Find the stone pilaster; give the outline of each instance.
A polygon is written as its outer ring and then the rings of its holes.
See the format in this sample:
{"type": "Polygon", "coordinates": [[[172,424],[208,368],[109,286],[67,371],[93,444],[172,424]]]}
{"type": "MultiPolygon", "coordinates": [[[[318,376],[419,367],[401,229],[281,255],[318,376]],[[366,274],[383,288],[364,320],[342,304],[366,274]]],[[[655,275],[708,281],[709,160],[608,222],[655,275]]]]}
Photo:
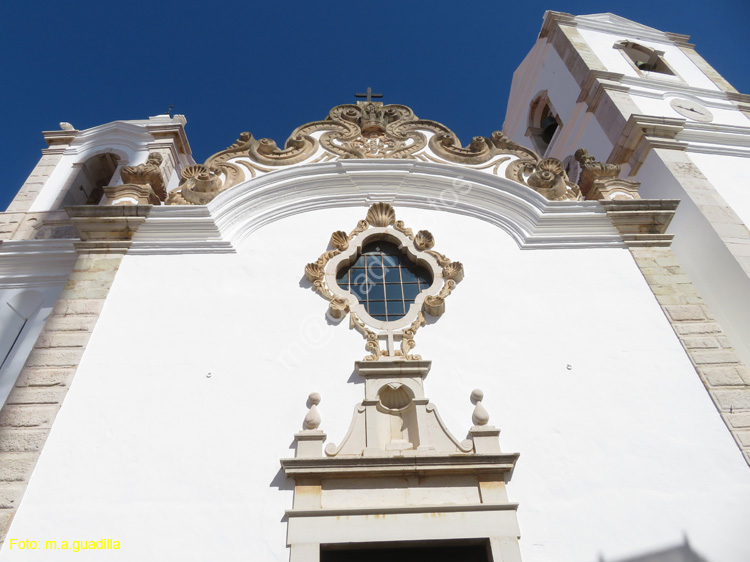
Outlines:
{"type": "Polygon", "coordinates": [[[150,206],[134,207],[89,207],[69,208],[84,241],[77,243],[79,256],[65,286],[0,414],[0,501],[0,547],[4,540],[57,414],[66,395],[102,309],[125,252],[138,225],[149,212],[150,206]]]}
{"type": "Polygon", "coordinates": [[[630,247],[631,253],[670,323],[729,430],[743,454],[746,461],[750,464],[750,371],[741,361],[718,323],[672,252],[669,247],[630,247]]]}
{"type": "Polygon", "coordinates": [[[665,233],[679,202],[675,200],[600,201],[614,225],[618,230],[666,316],[748,464],[750,464],[750,371],[743,363],[691,280],[670,248],[673,235],[665,233]]]}

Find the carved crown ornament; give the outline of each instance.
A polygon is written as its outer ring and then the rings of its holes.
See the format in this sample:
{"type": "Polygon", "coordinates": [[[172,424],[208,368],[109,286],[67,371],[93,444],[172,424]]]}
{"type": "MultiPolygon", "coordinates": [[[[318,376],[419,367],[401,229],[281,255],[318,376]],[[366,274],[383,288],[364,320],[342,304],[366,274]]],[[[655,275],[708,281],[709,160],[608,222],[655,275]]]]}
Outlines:
{"type": "Polygon", "coordinates": [[[584,198],[579,187],[569,179],[561,161],[553,158],[542,158],[535,152],[512,141],[499,130],[487,137],[477,136],[465,147],[448,127],[435,121],[419,119],[409,107],[402,105],[384,105],[380,102],[364,101],[333,107],[326,119],[308,123],[294,130],[282,148],[269,138],[256,139],[250,132],[243,132],[234,144],[208,158],[204,164],[192,165],[182,170],[180,186],[169,194],[166,204],[205,205],[220,193],[242,182],[289,166],[347,159],[413,159],[431,162],[456,164],[495,175],[501,175],[536,191],[552,201],[579,200],[584,198]]]}
{"type": "Polygon", "coordinates": [[[417,330],[425,324],[424,312],[437,318],[445,312],[445,300],[464,277],[463,265],[434,250],[435,240],[430,232],[422,230],[415,233],[401,221],[396,219],[396,212],[390,204],[381,202],[370,207],[365,218],[348,234],[344,231],[333,231],[329,244],[335,249],[324,251],[316,261],[306,264],[305,277],[329,303],[328,313],[335,319],[340,319],[349,314],[351,327],[361,332],[366,340],[366,350],[370,353],[363,361],[398,360],[422,360],[419,355],[409,354],[416,344],[414,340],[417,330]]]}

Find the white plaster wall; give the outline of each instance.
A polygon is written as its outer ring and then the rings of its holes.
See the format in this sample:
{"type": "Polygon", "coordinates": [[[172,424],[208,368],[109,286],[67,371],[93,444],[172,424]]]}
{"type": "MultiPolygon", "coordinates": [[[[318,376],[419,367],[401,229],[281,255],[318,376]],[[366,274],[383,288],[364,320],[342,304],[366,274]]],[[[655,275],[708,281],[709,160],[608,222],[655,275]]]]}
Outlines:
{"type": "MultiPolygon", "coordinates": [[[[608,139],[606,134],[593,114],[586,111],[584,103],[577,104],[575,119],[571,119],[570,128],[560,130],[561,136],[556,140],[552,156],[562,160],[567,156],[573,154],[580,148],[586,148],[597,161],[606,162],[613,145],[608,139]]],[[[570,177],[571,181],[577,181],[579,177],[570,177]]]]}
{"type": "Polygon", "coordinates": [[[734,211],[746,225],[750,225],[750,183],[746,180],[747,169],[750,164],[750,158],[734,157],[729,156],[694,153],[689,153],[691,159],[734,211]]]}
{"type": "MultiPolygon", "coordinates": [[[[321,392],[322,428],[336,444],[345,436],[355,403],[363,399],[363,383],[353,372],[353,361],[365,356],[364,339],[344,321],[331,325],[324,314],[328,304],[304,280],[303,267],[324,251],[332,230],[351,230],[366,211],[362,207],[305,213],[273,223],[251,234],[237,255],[126,256],[8,536],[41,540],[119,539],[121,551],[76,553],[77,560],[286,560],[284,510],[291,507],[292,492],[279,471],[279,458],[290,456],[293,434],[301,428],[307,393],[321,392]]],[[[741,562],[750,558],[750,546],[743,537],[750,517],[750,472],[626,249],[520,251],[508,235],[490,224],[448,213],[397,208],[397,216],[413,228],[432,230],[438,250],[465,264],[466,277],[447,301],[447,314],[418,331],[416,352],[434,362],[425,389],[452,431],[462,439],[471,422],[470,390],[483,387],[492,422],[500,427],[503,450],[522,453],[508,493],[518,503],[524,562],[594,560],[600,551],[610,558],[678,542],[686,531],[695,547],[712,561],[741,562]]],[[[49,560],[49,553],[9,551],[7,541],[1,560],[49,560]]]]}

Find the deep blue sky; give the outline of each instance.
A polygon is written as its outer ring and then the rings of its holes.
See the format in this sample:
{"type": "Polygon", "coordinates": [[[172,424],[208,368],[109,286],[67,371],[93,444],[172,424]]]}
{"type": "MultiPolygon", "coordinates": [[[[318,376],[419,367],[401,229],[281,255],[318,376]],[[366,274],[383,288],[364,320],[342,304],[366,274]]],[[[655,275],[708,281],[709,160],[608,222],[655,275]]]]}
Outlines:
{"type": "Polygon", "coordinates": [[[421,117],[437,120],[452,128],[464,142],[476,135],[487,135],[502,126],[512,73],[535,42],[546,8],[578,15],[609,11],[661,30],[691,35],[698,51],[741,92],[750,92],[747,25],[750,20],[750,3],[746,0],[633,0],[626,2],[579,1],[393,1],[217,2],[200,5],[173,1],[115,3],[100,1],[38,2],[7,1],[0,19],[0,58],[4,87],[0,90],[3,130],[0,152],[4,171],[0,194],[0,210],[5,208],[34,166],[45,144],[39,131],[57,129],[61,120],[83,129],[119,119],[141,119],[164,112],[171,104],[188,119],[187,133],[197,162],[228,146],[244,131],[282,143],[297,125],[324,118],[332,106],[355,101],[353,95],[369,86],[386,95],[383,102],[407,104],[421,117]]]}

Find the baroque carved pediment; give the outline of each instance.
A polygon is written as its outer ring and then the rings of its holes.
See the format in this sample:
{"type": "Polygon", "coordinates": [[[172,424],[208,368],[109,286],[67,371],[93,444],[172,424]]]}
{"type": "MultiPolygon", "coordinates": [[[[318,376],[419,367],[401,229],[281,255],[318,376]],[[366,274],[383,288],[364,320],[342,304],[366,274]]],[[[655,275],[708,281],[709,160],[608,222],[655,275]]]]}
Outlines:
{"type": "Polygon", "coordinates": [[[537,153],[512,141],[499,130],[487,137],[477,136],[466,146],[462,146],[454,132],[439,122],[418,118],[408,106],[367,101],[333,107],[325,119],[308,123],[294,130],[282,148],[274,140],[266,138],[256,139],[250,132],[243,132],[232,145],[208,158],[205,164],[184,169],[178,194],[170,194],[167,204],[203,205],[209,202],[219,193],[249,179],[290,166],[346,159],[414,159],[431,162],[455,164],[495,175],[502,175],[536,191],[552,201],[583,199],[580,188],[568,179],[561,161],[550,158],[542,159],[537,153]]]}

